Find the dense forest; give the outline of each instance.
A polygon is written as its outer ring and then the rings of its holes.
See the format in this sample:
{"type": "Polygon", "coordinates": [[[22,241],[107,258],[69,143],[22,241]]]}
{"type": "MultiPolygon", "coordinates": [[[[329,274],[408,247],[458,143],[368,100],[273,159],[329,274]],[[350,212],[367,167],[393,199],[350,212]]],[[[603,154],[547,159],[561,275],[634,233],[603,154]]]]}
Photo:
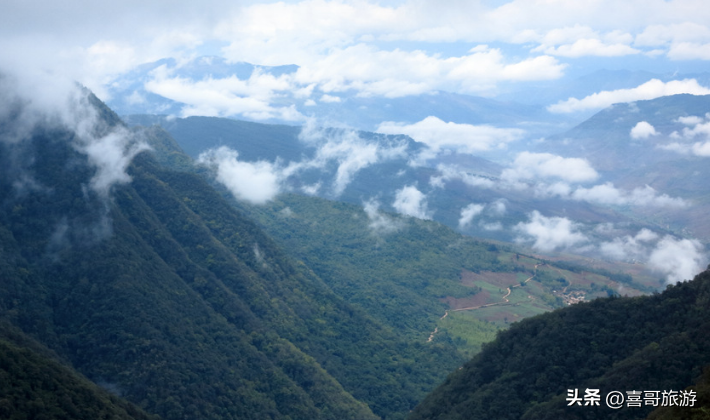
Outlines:
{"type": "MultiPolygon", "coordinates": [[[[78,147],[72,147],[76,134],[60,126],[34,126],[29,139],[0,147],[2,210],[0,214],[0,317],[44,345],[82,375],[148,411],[164,418],[284,418],[332,419],[401,418],[462,359],[452,344],[415,342],[342,299],[303,263],[289,256],[255,224],[244,217],[198,174],[165,169],[158,161],[186,164],[168,135],[158,130],[142,130],[137,137],[152,145],[154,152],[139,153],[127,169],[132,182],[113,185],[109,197],[92,189],[97,170],[78,147]]],[[[94,129],[98,136],[122,127],[122,121],[95,99],[102,123],[94,129]]]]}

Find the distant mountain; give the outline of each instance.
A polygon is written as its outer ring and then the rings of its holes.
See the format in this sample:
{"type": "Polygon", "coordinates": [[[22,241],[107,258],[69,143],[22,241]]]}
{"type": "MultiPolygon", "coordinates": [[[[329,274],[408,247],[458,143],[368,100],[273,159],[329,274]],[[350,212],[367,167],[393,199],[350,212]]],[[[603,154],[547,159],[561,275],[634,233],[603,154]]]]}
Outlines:
{"type": "MultiPolygon", "coordinates": [[[[426,419],[632,419],[644,418],[655,409],[643,399],[641,407],[624,406],[615,410],[607,406],[605,396],[612,391],[620,391],[628,402],[627,391],[654,391],[679,393],[699,381],[703,368],[710,364],[710,322],[708,300],[710,296],[710,272],[706,271],[691,281],[669,286],[664,293],[646,297],[601,299],[573,306],[521,321],[502,333],[461,369],[457,370],[409,416],[409,420],[426,419]],[[600,390],[600,406],[569,405],[569,390],[578,390],[578,396],[583,397],[587,388],[600,390]]],[[[681,418],[701,418],[707,407],[707,374],[696,407],[674,407],[671,411],[681,418]]],[[[670,409],[658,409],[664,415],[667,419],[670,409]]],[[[659,399],[658,406],[670,403],[659,399]]]]}
{"type": "MultiPolygon", "coordinates": [[[[577,77],[567,77],[563,80],[543,81],[533,82],[522,85],[517,84],[507,88],[496,97],[500,100],[510,100],[525,104],[538,105],[549,105],[572,98],[580,99],[599,92],[635,88],[653,79],[665,82],[686,79],[695,79],[703,86],[710,84],[710,73],[687,74],[667,73],[663,74],[639,70],[634,71],[621,69],[617,70],[602,69],[589,74],[584,74],[577,77]]],[[[583,111],[580,115],[589,115],[589,111],[583,111]]]]}
{"type": "Polygon", "coordinates": [[[690,200],[691,206],[685,209],[637,209],[639,216],[659,224],[673,227],[676,231],[701,238],[706,241],[710,239],[710,220],[707,215],[710,192],[707,187],[708,167],[707,163],[708,155],[702,148],[708,140],[706,128],[710,111],[710,95],[704,96],[684,94],[658,98],[653,100],[616,104],[598,113],[588,120],[565,133],[548,138],[537,146],[537,150],[572,157],[585,157],[599,171],[604,181],[613,181],[617,186],[629,188],[648,185],[661,193],[690,200]],[[641,130],[635,136],[632,131],[640,124],[647,133],[641,130]]]}
{"type": "Polygon", "coordinates": [[[461,210],[472,203],[490,204],[490,209],[479,216],[480,223],[473,223],[465,228],[463,232],[476,236],[512,242],[516,234],[508,228],[527,219],[529,212],[536,209],[550,215],[571,217],[590,223],[616,222],[629,224],[633,221],[627,216],[587,202],[535,197],[533,188],[521,191],[496,187],[505,166],[474,155],[463,153],[443,153],[426,162],[423,166],[409,164],[427,150],[427,146],[406,136],[388,135],[342,129],[322,129],[313,135],[299,127],[265,124],[221,118],[204,117],[170,118],[164,116],[134,115],[125,117],[127,124],[148,126],[156,123],[172,135],[180,146],[195,160],[208,149],[225,146],[237,151],[239,160],[246,162],[266,161],[273,162],[279,161],[283,166],[297,162],[314,162],[320,156],[328,162],[306,170],[293,172],[284,180],[287,190],[360,205],[367,200],[376,199],[385,211],[399,211],[394,206],[398,192],[408,186],[414,186],[425,196],[429,217],[452,228],[460,229],[461,210]],[[359,158],[365,147],[394,150],[401,145],[403,153],[396,153],[386,158],[359,158]],[[336,187],[339,177],[343,171],[349,171],[348,181],[341,190],[336,187]],[[328,156],[324,153],[339,147],[349,152],[328,156]],[[501,212],[493,210],[494,205],[503,205],[501,212]],[[315,185],[320,186],[314,191],[307,188],[315,185]]]}
{"type": "MultiPolygon", "coordinates": [[[[129,170],[132,182],[112,186],[110,198],[95,190],[97,175],[103,175],[76,144],[78,134],[61,127],[37,125],[19,143],[0,143],[2,207],[0,213],[0,316],[52,349],[85,376],[166,419],[190,417],[209,418],[393,418],[412,407],[425,388],[439,378],[429,363],[404,368],[391,357],[431,357],[449,354],[448,360],[457,360],[453,348],[408,349],[402,339],[338,297],[311,272],[288,257],[252,223],[242,217],[197,175],[165,171],[147,154],[138,154],[129,170]],[[374,377],[415,387],[402,402],[398,394],[369,392],[374,377]],[[362,399],[380,413],[377,417],[362,399]]],[[[100,119],[95,132],[121,133],[121,121],[100,119]]],[[[102,160],[118,151],[103,143],[102,160]]]]}
{"type": "MultiPolygon", "coordinates": [[[[327,94],[323,92],[312,92],[306,95],[285,90],[269,100],[272,107],[283,108],[293,107],[302,117],[285,119],[274,115],[267,116],[238,107],[230,115],[211,110],[207,114],[193,111],[190,94],[171,90],[165,91],[157,89],[155,81],[176,80],[189,85],[206,80],[230,80],[236,92],[224,92],[226,98],[247,98],[249,79],[253,76],[292,77],[298,71],[298,67],[293,65],[271,67],[242,63],[230,63],[220,57],[198,57],[186,62],[178,62],[174,59],[164,59],[142,65],[113,81],[109,89],[110,97],[107,104],[120,115],[147,114],[157,114],[183,116],[185,110],[191,115],[231,117],[273,124],[285,123],[290,124],[301,123],[305,117],[313,117],[327,125],[346,126],[360,130],[375,131],[378,125],[385,121],[415,123],[433,115],[448,122],[524,128],[534,138],[567,128],[577,120],[568,116],[549,113],[545,108],[548,104],[520,104],[513,99],[499,100],[441,91],[433,93],[394,98],[376,97],[361,97],[350,94],[327,94]],[[237,88],[240,83],[245,86],[237,88]]],[[[306,90],[309,86],[299,86],[306,90]]]]}

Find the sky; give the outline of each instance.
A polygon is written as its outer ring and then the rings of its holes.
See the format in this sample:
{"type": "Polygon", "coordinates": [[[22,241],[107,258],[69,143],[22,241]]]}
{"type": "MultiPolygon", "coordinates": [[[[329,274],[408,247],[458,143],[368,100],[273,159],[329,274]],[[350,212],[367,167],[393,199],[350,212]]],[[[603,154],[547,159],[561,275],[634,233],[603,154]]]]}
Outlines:
{"type": "MultiPolygon", "coordinates": [[[[139,65],[167,57],[183,60],[211,54],[230,60],[268,66],[295,64],[301,68],[290,80],[265,77],[252,81],[251,95],[268,95],[270,100],[281,91],[300,89],[298,94],[315,100],[332,101],[336,94],[345,92],[365,97],[399,97],[443,90],[495,98],[503,85],[574,78],[599,68],[643,70],[659,73],[704,71],[710,58],[710,5],[701,0],[675,0],[581,1],[568,0],[458,1],[438,2],[422,0],[396,1],[336,1],[318,0],[268,2],[209,0],[198,3],[187,1],[140,1],[106,2],[26,0],[4,0],[0,17],[0,66],[41,68],[79,81],[107,100],[108,88],[115,78],[139,65]]],[[[555,110],[564,112],[564,103],[555,110]]],[[[171,86],[155,86],[164,90],[171,86]]]]}

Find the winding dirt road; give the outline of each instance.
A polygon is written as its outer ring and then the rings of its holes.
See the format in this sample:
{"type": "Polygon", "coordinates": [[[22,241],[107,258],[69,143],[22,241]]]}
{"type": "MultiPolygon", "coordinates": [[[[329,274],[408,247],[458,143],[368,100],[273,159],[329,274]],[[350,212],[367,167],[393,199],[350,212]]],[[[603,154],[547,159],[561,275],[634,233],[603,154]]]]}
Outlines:
{"type": "MultiPolygon", "coordinates": [[[[510,303],[508,298],[512,292],[512,288],[522,286],[522,284],[516,284],[511,286],[506,289],[507,293],[501,298],[505,301],[501,302],[492,303],[471,307],[462,308],[446,310],[444,315],[439,319],[442,320],[448,316],[449,312],[453,312],[473,310],[495,306],[500,306],[509,305],[510,303]]],[[[528,282],[533,279],[536,275],[537,267],[545,264],[536,264],[534,267],[534,271],[533,275],[527,278],[523,283],[524,284],[528,282]]],[[[432,332],[426,342],[431,342],[438,331],[438,327],[435,327],[435,330],[432,332]]],[[[532,299],[534,298],[528,296],[532,299]]]]}

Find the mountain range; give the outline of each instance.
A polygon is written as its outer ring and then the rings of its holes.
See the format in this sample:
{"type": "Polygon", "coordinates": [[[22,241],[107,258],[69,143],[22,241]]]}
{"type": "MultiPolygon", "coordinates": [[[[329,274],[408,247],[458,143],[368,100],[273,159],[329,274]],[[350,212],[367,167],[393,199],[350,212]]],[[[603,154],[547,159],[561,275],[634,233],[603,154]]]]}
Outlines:
{"type": "MultiPolygon", "coordinates": [[[[457,153],[434,157],[434,164],[412,165],[411,160],[429,147],[406,136],[309,126],[302,129],[214,118],[120,117],[85,89],[76,88],[67,106],[53,111],[4,87],[0,160],[3,174],[0,180],[0,315],[1,373],[18,385],[4,389],[0,409],[10,419],[41,412],[50,418],[111,415],[121,418],[306,418],[401,419],[409,415],[435,419],[442,407],[454,407],[458,413],[480,412],[484,418],[503,415],[499,408],[469,404],[497,387],[516,389],[513,402],[505,404],[509,416],[559,413],[559,395],[568,387],[590,386],[622,365],[634,370],[645,358],[635,352],[658,350],[664,357],[681,347],[682,363],[663,372],[663,386],[691,386],[707,361],[702,336],[707,283],[703,276],[653,297],[621,298],[612,296],[645,294],[658,287],[658,278],[625,264],[586,261],[583,265],[528,254],[508,244],[462,236],[459,209],[475,199],[486,204],[470,212],[521,230],[532,201],[538,209],[546,203],[511,193],[502,197],[480,180],[498,182],[510,167],[457,153]],[[589,341],[579,354],[600,354],[562,383],[539,379],[547,364],[568,358],[566,351],[589,341]],[[273,195],[230,183],[222,170],[259,187],[277,185],[273,195]],[[474,166],[468,177],[447,175],[445,163],[474,166]],[[418,407],[424,397],[472,355],[479,354],[418,407]],[[417,185],[440,207],[423,208],[416,198],[417,185]],[[576,301],[595,299],[590,303],[542,314],[576,301]],[[535,351],[525,360],[528,348],[550,348],[551,358],[535,351]],[[528,390],[533,378],[541,389],[528,390]],[[436,187],[436,179],[453,188],[436,187]]],[[[564,206],[601,224],[623,222],[628,230],[658,228],[653,219],[580,202],[564,206]]],[[[669,141],[704,123],[702,100],[693,108],[680,98],[684,108],[669,116],[677,134],[665,136],[669,141]]],[[[564,138],[551,138],[543,147],[568,147],[564,138]]],[[[666,133],[664,126],[642,114],[647,123],[666,133]]],[[[639,123],[627,122],[616,131],[632,130],[639,123]]],[[[637,104],[641,114],[657,105],[637,104]]],[[[551,210],[565,200],[546,202],[551,210]]]]}
{"type": "MultiPolygon", "coordinates": [[[[666,238],[669,246],[691,248],[688,258],[677,264],[695,267],[678,276],[688,278],[702,267],[702,244],[708,240],[707,199],[703,182],[705,172],[703,135],[710,106],[709,96],[678,95],[612,106],[568,131],[533,142],[510,161],[497,163],[461,150],[441,151],[408,136],[309,126],[299,127],[266,124],[211,117],[174,118],[162,116],[136,115],[124,117],[129,125],[161,125],[193,159],[208,163],[219,172],[229,167],[241,168],[272,182],[262,191],[288,191],[361,205],[372,200],[385,210],[437,221],[470,235],[531,246],[533,252],[570,252],[610,261],[642,262],[668,278],[676,278],[668,266],[650,256],[665,249],[658,241],[666,238]],[[208,152],[222,147],[237,152],[232,159],[215,161],[208,152]],[[643,232],[649,232],[648,242],[634,239],[643,232]]],[[[237,191],[247,201],[248,190],[237,191]]]]}

